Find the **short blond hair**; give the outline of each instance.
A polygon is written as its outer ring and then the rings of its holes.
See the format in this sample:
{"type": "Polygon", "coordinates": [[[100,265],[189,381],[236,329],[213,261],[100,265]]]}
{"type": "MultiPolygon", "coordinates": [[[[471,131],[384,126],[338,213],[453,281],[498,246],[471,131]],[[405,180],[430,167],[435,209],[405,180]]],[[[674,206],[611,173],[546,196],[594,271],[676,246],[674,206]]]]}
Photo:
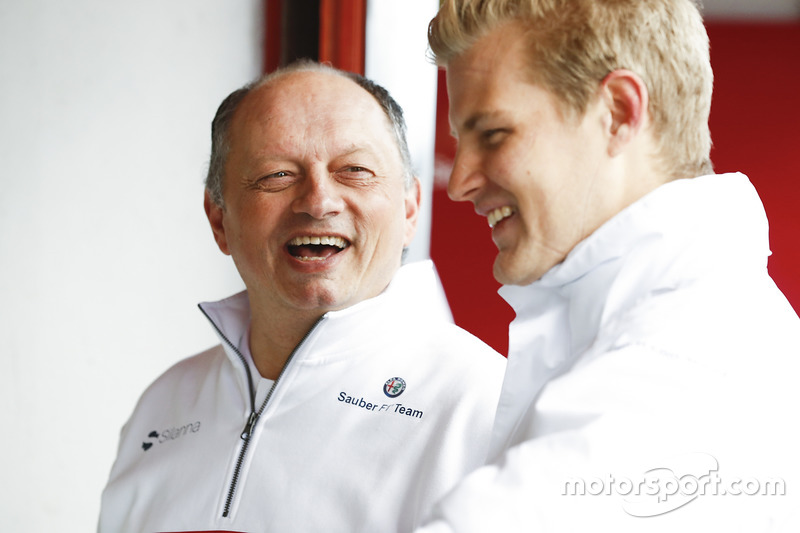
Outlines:
{"type": "Polygon", "coordinates": [[[530,52],[531,81],[549,90],[562,102],[566,112],[582,116],[599,84],[608,73],[618,69],[628,69],[638,74],[647,86],[649,94],[649,109],[663,170],[672,178],[691,177],[712,172],[710,158],[711,140],[708,124],[713,84],[708,38],[699,9],[693,0],[442,0],[439,12],[429,25],[428,37],[433,58],[441,66],[467,51],[477,40],[499,26],[511,22],[521,23],[528,31],[526,35],[530,52]]]}

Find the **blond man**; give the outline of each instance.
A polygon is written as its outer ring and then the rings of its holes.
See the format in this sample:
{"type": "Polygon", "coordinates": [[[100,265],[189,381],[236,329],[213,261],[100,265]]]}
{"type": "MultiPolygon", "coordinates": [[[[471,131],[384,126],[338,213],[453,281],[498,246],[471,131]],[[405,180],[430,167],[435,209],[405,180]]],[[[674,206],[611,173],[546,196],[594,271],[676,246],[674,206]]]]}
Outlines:
{"type": "Polygon", "coordinates": [[[790,412],[800,403],[794,384],[800,347],[800,321],[767,273],[767,221],[757,193],[743,174],[714,175],[709,157],[711,142],[708,125],[713,82],[708,39],[698,7],[690,0],[445,0],[429,28],[430,47],[438,63],[446,68],[452,131],[459,142],[447,191],[454,201],[472,201],[478,214],[486,217],[498,251],[493,272],[516,316],[510,327],[509,360],[486,466],[473,473],[442,501],[424,532],[531,531],[789,531],[796,502],[790,487],[800,485],[794,451],[800,443],[790,412]]]}

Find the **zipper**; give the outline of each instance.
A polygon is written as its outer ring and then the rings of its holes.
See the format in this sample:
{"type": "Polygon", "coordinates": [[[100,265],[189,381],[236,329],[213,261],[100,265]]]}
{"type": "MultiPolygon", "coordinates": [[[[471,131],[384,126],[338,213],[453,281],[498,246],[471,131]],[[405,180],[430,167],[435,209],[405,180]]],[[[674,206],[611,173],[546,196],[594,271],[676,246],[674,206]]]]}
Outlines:
{"type": "Polygon", "coordinates": [[[246,457],[250,441],[256,425],[260,417],[268,404],[275,389],[295,355],[319,324],[325,319],[325,315],[319,317],[292,351],[277,378],[273,383],[259,409],[255,410],[255,395],[251,371],[245,358],[238,349],[221,331],[205,311],[199,307],[225,342],[238,356],[246,371],[250,396],[251,412],[241,433],[240,437],[243,442],[234,470],[221,517],[228,517],[236,491],[245,457],[246,457]]]}
{"type": "Polygon", "coordinates": [[[219,336],[237,355],[244,367],[246,372],[249,395],[250,399],[251,413],[255,413],[255,394],[251,370],[245,358],[238,349],[227,337],[220,329],[214,321],[203,308],[200,304],[198,307],[206,317],[219,336]]]}

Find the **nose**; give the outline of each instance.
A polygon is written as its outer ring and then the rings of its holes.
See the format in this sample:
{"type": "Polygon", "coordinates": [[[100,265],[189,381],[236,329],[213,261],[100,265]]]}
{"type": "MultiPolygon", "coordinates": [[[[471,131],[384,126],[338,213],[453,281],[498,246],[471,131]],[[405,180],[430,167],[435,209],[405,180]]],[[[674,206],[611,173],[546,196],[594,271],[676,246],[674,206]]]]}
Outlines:
{"type": "Polygon", "coordinates": [[[456,149],[456,154],[449,180],[447,189],[449,197],[454,201],[473,201],[477,194],[486,183],[486,179],[477,162],[476,158],[468,153],[468,152],[460,146],[456,149]]]}
{"type": "Polygon", "coordinates": [[[292,208],[295,213],[303,213],[320,220],[339,214],[344,209],[344,201],[338,189],[338,185],[330,174],[324,169],[312,169],[304,178],[301,186],[297,188],[298,193],[292,204],[292,208]]]}

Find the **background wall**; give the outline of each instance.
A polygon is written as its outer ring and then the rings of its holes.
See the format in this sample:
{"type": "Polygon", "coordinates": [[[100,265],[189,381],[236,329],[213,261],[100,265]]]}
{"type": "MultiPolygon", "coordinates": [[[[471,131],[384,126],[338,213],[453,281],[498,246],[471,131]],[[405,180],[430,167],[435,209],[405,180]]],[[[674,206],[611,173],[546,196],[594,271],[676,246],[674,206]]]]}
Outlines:
{"type": "Polygon", "coordinates": [[[429,258],[431,228],[437,98],[437,67],[426,59],[427,43],[427,24],[436,14],[439,0],[414,0],[414,9],[409,9],[408,0],[370,0],[367,5],[365,61],[365,75],[385,87],[402,107],[408,130],[407,139],[415,171],[421,183],[421,207],[416,235],[405,257],[408,262],[429,258]]]}
{"type": "Polygon", "coordinates": [[[232,90],[260,73],[261,0],[71,0],[0,1],[0,152],[2,192],[0,196],[0,391],[0,532],[85,532],[95,530],[100,496],[115,455],[119,431],[144,387],[174,361],[217,342],[195,305],[198,300],[219,298],[241,288],[231,262],[216,249],[202,209],[203,181],[208,156],[210,123],[218,103],[232,90]]]}

